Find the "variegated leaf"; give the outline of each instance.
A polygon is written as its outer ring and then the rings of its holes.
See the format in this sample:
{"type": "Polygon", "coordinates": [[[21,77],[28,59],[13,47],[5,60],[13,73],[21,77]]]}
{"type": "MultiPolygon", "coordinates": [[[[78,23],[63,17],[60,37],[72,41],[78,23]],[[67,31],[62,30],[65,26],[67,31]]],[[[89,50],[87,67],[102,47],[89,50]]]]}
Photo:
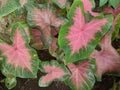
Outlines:
{"type": "Polygon", "coordinates": [[[52,41],[53,37],[52,33],[51,35],[51,29],[52,31],[51,26],[52,26],[57,28],[64,24],[64,20],[58,17],[56,14],[51,8],[47,7],[45,8],[41,8],[37,9],[39,8],[34,8],[34,9],[28,12],[28,23],[33,27],[39,27],[42,34],[41,38],[44,45],[48,48],[52,41]]]}
{"type": "Polygon", "coordinates": [[[104,18],[99,17],[97,20],[97,18],[92,20],[88,22],[86,22],[83,9],[82,6],[82,2],[81,4],[80,0],[75,0],[72,6],[71,7],[70,11],[68,13],[69,22],[62,26],[59,34],[58,41],[58,42],[60,46],[64,51],[66,55],[66,63],[68,63],[83,59],[87,58],[93,51],[98,43],[100,39],[109,29],[111,25],[112,21],[112,17],[110,16],[108,16],[104,18]]]}
{"type": "Polygon", "coordinates": [[[68,69],[62,64],[57,63],[56,61],[51,61],[53,62],[45,62],[41,63],[41,64],[40,68],[41,66],[40,70],[45,73],[48,73],[46,75],[40,78],[39,82],[39,86],[41,87],[45,87],[49,86],[52,82],[53,81],[58,80],[63,81],[69,77],[70,73],[68,69]]]}
{"type": "Polygon", "coordinates": [[[94,72],[96,67],[95,66],[95,60],[89,60],[91,61],[86,61],[81,63],[77,65],[76,65],[72,63],[67,65],[72,74],[69,78],[70,79],[66,80],[66,84],[69,85],[72,90],[91,90],[95,82],[94,72]]]}
{"type": "Polygon", "coordinates": [[[4,71],[4,69],[8,70],[8,72],[10,72],[14,75],[18,77],[26,78],[35,77],[36,77],[38,69],[39,61],[36,51],[29,46],[30,39],[28,35],[25,30],[26,30],[25,25],[21,23],[17,23],[13,25],[12,26],[9,31],[11,31],[10,34],[10,38],[12,42],[12,45],[5,42],[1,40],[0,41],[0,46],[1,56],[5,57],[4,58],[2,65],[4,71]]]}
{"type": "Polygon", "coordinates": [[[93,54],[92,53],[91,57],[96,59],[96,68],[97,66],[96,77],[99,79],[97,80],[101,80],[101,76],[106,73],[116,72],[114,73],[120,73],[120,56],[117,52],[111,45],[111,33],[110,32],[106,34],[102,39],[100,43],[101,49],[101,51],[99,51],[95,50],[93,54]]]}

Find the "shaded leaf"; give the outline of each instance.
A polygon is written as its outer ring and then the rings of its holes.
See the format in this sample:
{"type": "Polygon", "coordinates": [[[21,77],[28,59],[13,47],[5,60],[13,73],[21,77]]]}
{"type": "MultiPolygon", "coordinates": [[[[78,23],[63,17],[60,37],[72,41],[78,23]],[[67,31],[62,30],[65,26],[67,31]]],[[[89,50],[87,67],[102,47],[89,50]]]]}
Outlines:
{"type": "Polygon", "coordinates": [[[64,51],[66,55],[66,63],[74,62],[75,61],[85,59],[91,54],[98,43],[100,39],[109,29],[111,25],[112,20],[109,19],[113,17],[109,16],[108,15],[108,19],[106,18],[101,18],[97,19],[97,18],[90,21],[91,22],[86,22],[85,19],[83,11],[82,13],[83,9],[81,6],[82,3],[78,0],[75,0],[68,14],[69,16],[69,20],[70,18],[69,22],[62,26],[59,34],[58,41],[58,42],[60,46],[64,51]],[[108,22],[109,20],[109,24],[108,22]],[[70,16],[71,15],[73,16],[70,16]]]}
{"type": "Polygon", "coordinates": [[[3,67],[3,70],[8,70],[9,73],[10,71],[13,75],[24,78],[36,77],[38,69],[38,63],[39,61],[36,51],[29,46],[30,39],[27,33],[26,32],[28,31],[25,31],[24,24],[20,23],[17,23],[15,24],[11,27],[10,38],[12,42],[12,45],[8,44],[1,40],[0,41],[0,46],[1,56],[4,56],[3,65],[2,63],[3,67]]]}
{"type": "Polygon", "coordinates": [[[100,7],[106,4],[108,0],[100,0],[100,4],[99,5],[100,7]]]}
{"type": "Polygon", "coordinates": [[[64,20],[58,17],[54,11],[50,8],[46,7],[47,8],[43,8],[37,9],[39,8],[34,8],[33,10],[28,13],[28,22],[31,26],[35,27],[35,26],[39,27],[42,34],[41,38],[43,42],[43,44],[47,47],[49,47],[50,43],[51,44],[53,36],[51,33],[51,26],[56,27],[56,28],[59,27],[64,24],[64,20]]]}
{"type": "Polygon", "coordinates": [[[72,74],[66,82],[66,84],[70,86],[72,90],[91,90],[95,82],[94,72],[95,70],[95,60],[89,60],[91,61],[86,61],[81,63],[77,65],[76,65],[72,63],[67,65],[69,69],[71,71],[71,75],[72,74]]]}
{"type": "Polygon", "coordinates": [[[40,31],[36,29],[32,29],[32,35],[31,46],[38,50],[46,49],[45,48],[45,47],[42,42],[41,39],[41,32],[40,31]]]}
{"type": "Polygon", "coordinates": [[[40,68],[42,72],[47,73],[47,74],[39,79],[39,86],[41,87],[45,87],[49,86],[52,82],[53,81],[57,80],[55,79],[62,81],[63,81],[67,78],[68,78],[70,74],[68,69],[62,64],[57,63],[56,61],[51,61],[53,62],[45,62],[41,63],[41,68],[40,68]]]}
{"type": "Polygon", "coordinates": [[[16,78],[14,77],[7,77],[5,80],[5,86],[9,89],[11,89],[16,86],[17,82],[16,78]]]}
{"type": "Polygon", "coordinates": [[[112,7],[107,6],[104,8],[104,12],[108,14],[112,14],[115,18],[120,12],[120,4],[118,4],[117,8],[113,9],[112,7]]]}
{"type": "MultiPolygon", "coordinates": [[[[11,13],[17,9],[18,9],[20,5],[19,4],[16,0],[7,0],[6,4],[1,7],[0,10],[0,18],[7,15],[11,13]]],[[[3,1],[4,1],[5,0],[3,0],[3,1]]]]}
{"type": "Polygon", "coordinates": [[[68,0],[51,0],[61,8],[65,8],[67,1],[68,0]]]}
{"type": "Polygon", "coordinates": [[[91,57],[96,59],[96,65],[97,69],[96,76],[98,79],[99,80],[101,80],[101,76],[105,73],[118,72],[120,73],[120,56],[114,48],[112,47],[111,42],[111,33],[110,32],[106,34],[102,39],[100,43],[101,49],[101,51],[99,51],[95,50],[93,54],[92,53],[91,57]]]}

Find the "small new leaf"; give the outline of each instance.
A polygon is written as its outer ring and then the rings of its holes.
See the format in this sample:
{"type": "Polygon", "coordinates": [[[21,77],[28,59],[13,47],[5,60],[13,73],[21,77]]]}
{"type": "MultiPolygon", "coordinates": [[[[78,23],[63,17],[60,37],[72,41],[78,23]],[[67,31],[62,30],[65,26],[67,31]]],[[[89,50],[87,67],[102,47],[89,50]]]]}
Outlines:
{"type": "Polygon", "coordinates": [[[45,62],[41,63],[41,67],[40,65],[41,69],[40,67],[41,71],[44,71],[42,72],[46,73],[46,75],[40,78],[39,82],[39,86],[41,87],[45,87],[49,86],[52,82],[53,81],[58,80],[63,81],[69,77],[70,73],[68,69],[62,64],[57,63],[56,61],[51,61],[53,62],[45,62]]]}

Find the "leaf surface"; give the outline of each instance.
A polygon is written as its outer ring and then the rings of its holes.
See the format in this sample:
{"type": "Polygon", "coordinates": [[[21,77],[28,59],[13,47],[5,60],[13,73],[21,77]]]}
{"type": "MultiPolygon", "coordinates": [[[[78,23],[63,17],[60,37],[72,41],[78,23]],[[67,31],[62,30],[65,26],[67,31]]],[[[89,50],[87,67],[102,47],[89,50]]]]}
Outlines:
{"type": "Polygon", "coordinates": [[[4,56],[3,68],[4,68],[10,72],[14,75],[20,77],[36,77],[37,72],[38,68],[38,57],[36,51],[29,46],[30,39],[28,35],[25,30],[24,25],[21,24],[21,23],[17,23],[12,26],[10,32],[11,30],[10,36],[12,43],[12,45],[8,44],[1,40],[0,45],[0,51],[2,52],[1,56],[4,56]]]}
{"type": "Polygon", "coordinates": [[[36,26],[39,27],[42,34],[41,38],[43,42],[43,44],[47,47],[49,47],[50,43],[51,44],[53,36],[51,33],[51,29],[52,31],[51,26],[53,27],[57,27],[55,28],[59,27],[64,24],[64,20],[60,19],[62,18],[57,17],[56,13],[50,8],[46,7],[47,8],[43,8],[37,9],[39,8],[34,8],[33,10],[28,13],[28,22],[31,26],[36,27],[36,26]]]}
{"type": "Polygon", "coordinates": [[[66,82],[66,84],[70,86],[72,90],[91,90],[95,82],[94,72],[95,68],[95,60],[90,60],[92,61],[86,61],[81,63],[77,65],[76,65],[72,63],[67,65],[69,69],[70,70],[72,75],[70,77],[66,82]]]}
{"type": "Polygon", "coordinates": [[[5,2],[4,5],[0,8],[0,19],[1,17],[5,16],[11,13],[20,7],[19,6],[20,6],[19,3],[16,0],[7,0],[7,1],[5,0],[5,1],[3,0],[5,2]],[[6,1],[6,2],[5,1],[6,1]]]}
{"type": "MultiPolygon", "coordinates": [[[[73,62],[78,60],[87,58],[92,52],[97,44],[98,44],[100,38],[104,35],[107,30],[109,30],[111,24],[109,24],[108,25],[108,20],[110,23],[113,21],[111,20],[106,18],[94,19],[88,22],[86,22],[84,15],[83,8],[81,6],[82,3],[78,0],[75,0],[73,4],[73,6],[71,6],[71,8],[68,14],[69,16],[69,20],[70,18],[69,22],[62,26],[58,39],[58,42],[60,46],[64,51],[66,55],[66,63],[68,63],[73,62]]],[[[111,17],[107,17],[109,18],[111,17]]],[[[111,18],[112,20],[112,16],[111,18]]]]}
{"type": "Polygon", "coordinates": [[[65,6],[67,2],[67,0],[53,0],[53,2],[59,6],[61,8],[65,8],[65,6]]]}
{"type": "Polygon", "coordinates": [[[48,73],[46,75],[40,78],[39,82],[39,86],[41,87],[45,87],[49,86],[52,82],[53,81],[57,79],[61,81],[64,81],[67,77],[68,79],[68,77],[70,74],[68,69],[62,64],[57,63],[56,61],[51,61],[53,62],[43,62],[41,65],[42,69],[41,67],[41,71],[45,72],[43,73],[48,73]]]}
{"type": "Polygon", "coordinates": [[[99,16],[99,14],[95,12],[92,11],[92,10],[94,7],[94,1],[92,0],[80,0],[83,2],[85,11],[87,14],[87,12],[91,14],[93,16],[99,16]]]}
{"type": "Polygon", "coordinates": [[[97,68],[96,77],[99,79],[97,80],[101,80],[101,76],[106,73],[108,73],[115,72],[120,73],[120,56],[117,52],[111,45],[111,33],[110,32],[106,34],[102,39],[100,43],[101,49],[101,51],[99,51],[95,50],[93,54],[92,53],[91,57],[96,59],[96,66],[97,68]]]}

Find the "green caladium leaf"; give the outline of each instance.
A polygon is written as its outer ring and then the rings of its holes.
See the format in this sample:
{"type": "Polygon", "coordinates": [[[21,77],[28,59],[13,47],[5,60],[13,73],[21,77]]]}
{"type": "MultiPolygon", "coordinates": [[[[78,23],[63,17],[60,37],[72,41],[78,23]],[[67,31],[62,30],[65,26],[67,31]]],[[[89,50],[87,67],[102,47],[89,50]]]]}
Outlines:
{"type": "Polygon", "coordinates": [[[16,78],[14,77],[7,77],[5,80],[5,86],[9,89],[11,89],[16,86],[17,82],[16,78]]]}
{"type": "Polygon", "coordinates": [[[90,60],[82,62],[76,65],[72,63],[67,65],[70,71],[71,71],[71,76],[64,82],[68,85],[69,85],[72,90],[91,90],[95,82],[94,72],[96,71],[96,64],[94,59],[92,60],[90,60]]]}
{"type": "Polygon", "coordinates": [[[117,7],[117,6],[120,2],[120,0],[109,0],[109,5],[110,5],[115,8],[117,7]]]}
{"type": "Polygon", "coordinates": [[[68,0],[51,0],[61,8],[63,9],[63,7],[64,9],[68,0]]]}
{"type": "Polygon", "coordinates": [[[108,0],[100,0],[100,7],[106,4],[108,0]]]}
{"type": "Polygon", "coordinates": [[[120,14],[118,14],[115,19],[113,23],[113,27],[114,31],[112,36],[112,40],[116,39],[117,38],[119,34],[120,24],[120,14]]]}
{"type": "Polygon", "coordinates": [[[29,46],[30,38],[28,29],[27,25],[18,22],[11,26],[12,27],[8,30],[10,33],[10,38],[12,42],[12,44],[9,44],[0,39],[0,48],[1,54],[0,56],[3,57],[4,57],[2,63],[2,67],[3,69],[1,70],[6,70],[12,74],[17,77],[26,78],[32,78],[37,76],[37,73],[39,65],[39,60],[37,54],[35,50],[29,46]]]}
{"type": "Polygon", "coordinates": [[[4,0],[6,1],[4,5],[0,8],[0,18],[9,14],[19,8],[20,5],[18,1],[16,0],[4,0]]]}
{"type": "Polygon", "coordinates": [[[111,25],[113,19],[112,16],[108,16],[104,17],[104,18],[100,16],[95,18],[90,21],[89,22],[85,20],[84,9],[83,10],[83,5],[80,0],[75,0],[68,13],[69,22],[62,26],[59,34],[58,41],[59,46],[64,50],[66,63],[69,63],[88,58],[89,56],[94,50],[96,46],[101,38],[109,29],[111,25]]]}
{"type": "Polygon", "coordinates": [[[46,73],[46,75],[40,78],[39,81],[39,86],[41,87],[45,87],[49,86],[52,82],[53,81],[58,80],[63,81],[67,79],[70,75],[70,73],[68,69],[67,69],[65,65],[61,64],[59,64],[59,63],[55,61],[50,61],[52,62],[42,62],[40,68],[41,71],[45,73],[46,73]]]}

